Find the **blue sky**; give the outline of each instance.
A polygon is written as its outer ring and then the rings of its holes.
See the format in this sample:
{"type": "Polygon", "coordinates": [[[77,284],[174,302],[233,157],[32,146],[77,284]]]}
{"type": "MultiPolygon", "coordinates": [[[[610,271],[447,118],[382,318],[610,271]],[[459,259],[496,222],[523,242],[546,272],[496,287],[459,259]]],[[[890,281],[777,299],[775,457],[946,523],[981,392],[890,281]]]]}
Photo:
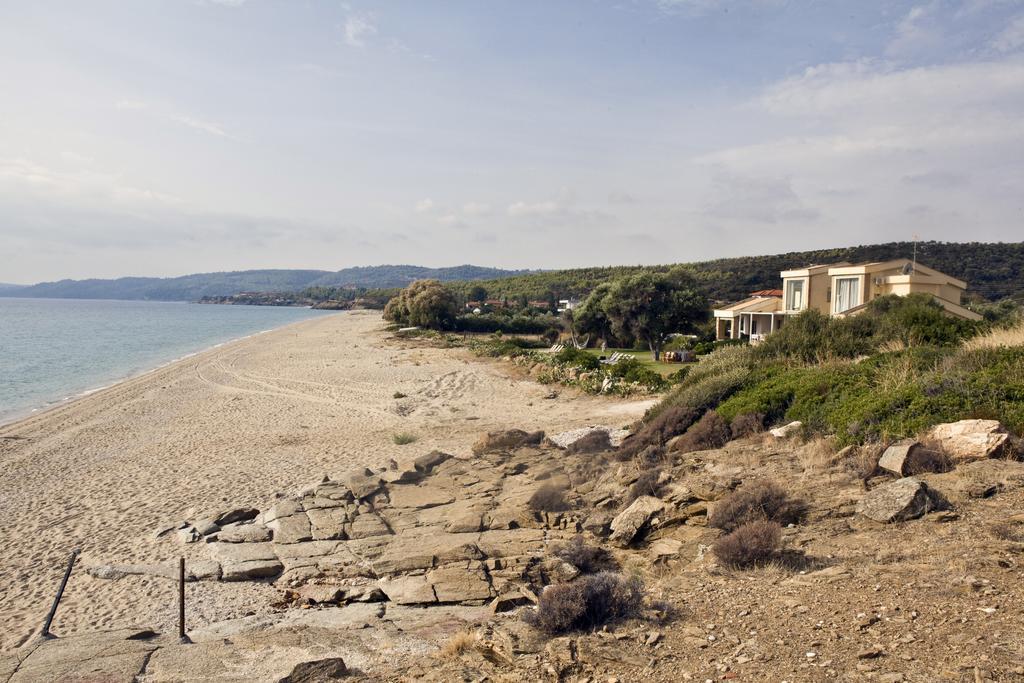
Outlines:
{"type": "Polygon", "coordinates": [[[44,0],[0,6],[0,282],[164,274],[263,267],[336,268],[384,263],[552,268],[582,265],[673,262],[905,239],[1018,241],[1024,233],[1024,0],[959,0],[924,2],[798,2],[786,0],[647,0],[536,2],[347,2],[304,0],[172,0],[65,2],[44,0]]]}

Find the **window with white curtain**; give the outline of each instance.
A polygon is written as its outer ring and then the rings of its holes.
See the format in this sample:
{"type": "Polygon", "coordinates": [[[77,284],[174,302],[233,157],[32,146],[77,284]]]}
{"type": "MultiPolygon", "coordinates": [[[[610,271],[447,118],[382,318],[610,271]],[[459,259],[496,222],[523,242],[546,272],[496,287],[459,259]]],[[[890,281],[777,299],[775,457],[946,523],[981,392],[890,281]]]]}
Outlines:
{"type": "Polygon", "coordinates": [[[859,289],[860,277],[851,277],[849,278],[836,278],[835,285],[834,308],[834,312],[840,313],[859,305],[859,289]]]}
{"type": "Polygon", "coordinates": [[[799,310],[803,308],[804,290],[804,280],[791,280],[786,282],[786,310],[799,310]]]}

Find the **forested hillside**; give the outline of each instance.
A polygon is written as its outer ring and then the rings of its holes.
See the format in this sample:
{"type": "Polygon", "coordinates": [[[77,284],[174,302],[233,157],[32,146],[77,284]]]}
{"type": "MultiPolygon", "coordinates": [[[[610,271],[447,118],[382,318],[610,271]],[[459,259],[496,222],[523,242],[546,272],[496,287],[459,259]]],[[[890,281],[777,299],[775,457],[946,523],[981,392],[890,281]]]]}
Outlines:
{"type": "Polygon", "coordinates": [[[334,272],[319,270],[255,270],[196,274],[172,278],[131,277],[111,279],[64,280],[8,289],[0,287],[0,296],[94,299],[111,299],[183,301],[196,301],[204,297],[222,297],[244,292],[296,292],[312,287],[400,288],[417,279],[459,280],[492,279],[522,274],[529,271],[511,271],[467,265],[443,268],[431,268],[403,265],[348,268],[334,272]]]}
{"type": "MultiPolygon", "coordinates": [[[[687,264],[713,301],[732,301],[741,299],[753,291],[781,286],[780,271],[809,265],[847,261],[851,263],[913,257],[914,245],[908,241],[883,244],[758,256],[730,258],[687,264]]],[[[922,263],[968,282],[970,294],[993,300],[1009,297],[1024,298],[1024,243],[958,243],[925,242],[917,244],[917,259],[922,263]]],[[[473,288],[483,287],[490,298],[527,299],[565,298],[584,295],[600,282],[637,271],[645,267],[626,267],[596,267],[546,272],[492,281],[451,284],[458,294],[467,297],[473,288]]],[[[646,267],[655,270],[668,270],[672,264],[646,267]]]]}

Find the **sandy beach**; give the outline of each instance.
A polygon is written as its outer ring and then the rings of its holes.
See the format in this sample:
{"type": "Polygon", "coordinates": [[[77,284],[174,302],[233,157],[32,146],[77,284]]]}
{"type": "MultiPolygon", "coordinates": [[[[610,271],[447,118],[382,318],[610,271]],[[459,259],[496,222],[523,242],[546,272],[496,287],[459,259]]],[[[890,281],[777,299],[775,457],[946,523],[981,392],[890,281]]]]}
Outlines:
{"type": "MultiPolygon", "coordinates": [[[[466,454],[480,432],[501,428],[546,429],[549,433],[591,424],[624,425],[639,417],[650,401],[626,401],[578,395],[563,389],[557,400],[544,399],[550,388],[512,377],[502,365],[473,358],[466,350],[427,348],[387,338],[379,314],[359,311],[309,320],[210,350],[33,417],[0,428],[0,616],[0,649],[16,647],[40,628],[72,548],[83,550],[52,630],[64,634],[126,626],[173,628],[175,584],[156,577],[131,577],[118,581],[99,581],[84,571],[93,564],[171,562],[180,556],[198,556],[200,548],[153,536],[159,526],[228,502],[265,508],[275,495],[356,466],[380,466],[393,458],[401,462],[434,449],[466,454]],[[391,438],[400,431],[415,434],[417,442],[399,447],[391,438]]],[[[189,584],[190,624],[199,625],[264,609],[275,590],[266,585],[189,584]]]]}

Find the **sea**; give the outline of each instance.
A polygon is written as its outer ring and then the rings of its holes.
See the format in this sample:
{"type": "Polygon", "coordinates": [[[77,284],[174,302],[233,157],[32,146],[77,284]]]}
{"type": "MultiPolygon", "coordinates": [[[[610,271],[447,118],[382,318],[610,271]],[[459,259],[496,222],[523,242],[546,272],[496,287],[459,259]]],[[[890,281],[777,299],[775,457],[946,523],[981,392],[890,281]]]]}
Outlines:
{"type": "Polygon", "coordinates": [[[20,298],[0,298],[0,424],[4,424],[220,344],[332,312],[293,307],[212,305],[172,302],[20,298]]]}

